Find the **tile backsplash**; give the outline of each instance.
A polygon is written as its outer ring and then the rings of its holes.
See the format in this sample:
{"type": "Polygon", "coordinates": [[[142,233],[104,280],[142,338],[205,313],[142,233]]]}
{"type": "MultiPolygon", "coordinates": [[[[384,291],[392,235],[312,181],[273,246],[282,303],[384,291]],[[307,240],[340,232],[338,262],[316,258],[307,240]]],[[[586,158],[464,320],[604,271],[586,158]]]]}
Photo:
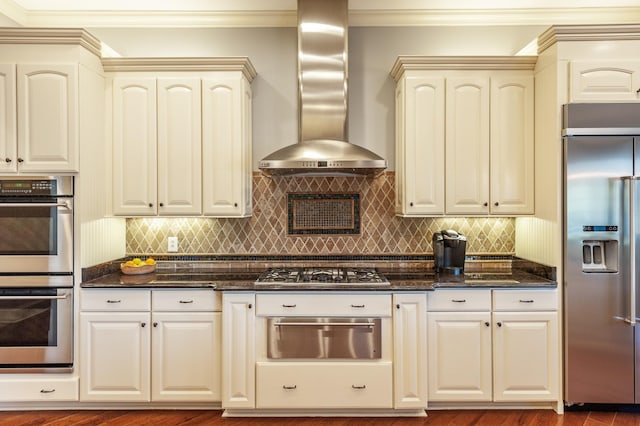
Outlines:
{"type": "Polygon", "coordinates": [[[467,237],[467,254],[488,254],[513,255],[515,245],[515,222],[513,218],[405,218],[394,216],[394,172],[387,172],[378,178],[352,177],[267,177],[256,171],[253,177],[253,217],[236,219],[196,218],[127,218],[127,253],[163,254],[167,252],[167,237],[178,236],[180,254],[315,255],[338,254],[348,255],[365,254],[392,254],[396,255],[432,253],[431,234],[442,229],[454,229],[467,237]],[[323,194],[330,193],[359,193],[361,202],[361,229],[359,235],[288,235],[287,230],[287,193],[323,194]]]}

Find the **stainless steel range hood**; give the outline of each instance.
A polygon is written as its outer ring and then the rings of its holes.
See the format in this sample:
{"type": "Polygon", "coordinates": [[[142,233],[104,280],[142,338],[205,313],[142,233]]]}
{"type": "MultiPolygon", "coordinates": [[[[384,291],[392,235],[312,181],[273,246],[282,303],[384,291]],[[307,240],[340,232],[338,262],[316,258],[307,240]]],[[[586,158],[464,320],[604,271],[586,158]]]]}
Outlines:
{"type": "Polygon", "coordinates": [[[387,165],[386,160],[364,148],[346,141],[348,133],[348,65],[347,60],[348,0],[298,0],[298,76],[299,108],[299,142],[274,152],[259,162],[259,167],[263,172],[274,175],[317,174],[339,175],[343,174],[374,175],[383,171],[387,165]]]}

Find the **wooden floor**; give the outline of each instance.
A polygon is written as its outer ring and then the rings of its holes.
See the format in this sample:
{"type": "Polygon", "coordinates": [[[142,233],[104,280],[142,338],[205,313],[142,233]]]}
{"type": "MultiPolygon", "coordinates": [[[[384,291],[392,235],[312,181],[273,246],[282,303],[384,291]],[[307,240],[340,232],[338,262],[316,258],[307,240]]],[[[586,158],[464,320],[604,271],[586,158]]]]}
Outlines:
{"type": "Polygon", "coordinates": [[[594,426],[613,425],[617,426],[640,425],[640,413],[582,411],[584,412],[568,412],[561,416],[550,410],[493,410],[429,411],[427,418],[236,418],[222,418],[220,411],[181,410],[177,411],[146,410],[142,411],[93,411],[83,410],[81,411],[36,411],[24,412],[6,411],[0,412],[0,425],[22,426],[49,425],[63,426],[92,425],[101,425],[122,426],[126,425],[145,426],[203,425],[214,426],[260,425],[275,426],[285,425],[306,426],[327,425],[331,426],[408,425],[442,425],[457,426],[476,425],[495,426],[499,425],[542,426],[560,425],[565,426],[594,426]]]}

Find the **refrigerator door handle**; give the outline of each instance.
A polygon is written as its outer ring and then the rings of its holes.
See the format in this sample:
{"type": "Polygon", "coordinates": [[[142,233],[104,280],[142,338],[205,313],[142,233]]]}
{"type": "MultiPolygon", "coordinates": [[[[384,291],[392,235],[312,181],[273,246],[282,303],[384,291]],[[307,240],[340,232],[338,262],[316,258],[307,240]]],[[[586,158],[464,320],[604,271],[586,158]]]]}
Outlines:
{"type": "Polygon", "coordinates": [[[628,231],[629,244],[629,317],[624,320],[632,326],[636,326],[636,266],[635,262],[636,256],[636,242],[635,238],[636,232],[636,214],[635,210],[636,186],[636,181],[640,178],[636,176],[630,176],[621,178],[628,184],[628,198],[629,208],[627,209],[629,216],[629,233],[628,231]]]}

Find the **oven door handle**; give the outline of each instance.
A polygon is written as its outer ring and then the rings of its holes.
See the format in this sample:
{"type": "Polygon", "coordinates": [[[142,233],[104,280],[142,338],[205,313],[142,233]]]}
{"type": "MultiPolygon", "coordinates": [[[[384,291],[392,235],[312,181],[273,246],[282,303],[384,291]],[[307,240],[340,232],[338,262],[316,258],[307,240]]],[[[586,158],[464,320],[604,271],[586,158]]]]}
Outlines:
{"type": "Polygon", "coordinates": [[[314,322],[275,322],[271,324],[275,327],[282,326],[315,326],[319,327],[328,326],[334,326],[357,327],[374,327],[375,323],[371,322],[361,323],[346,323],[326,322],[322,323],[314,322]]]}
{"type": "Polygon", "coordinates": [[[65,299],[69,296],[66,293],[65,295],[49,296],[0,296],[0,300],[58,300],[65,299]]]}
{"type": "Polygon", "coordinates": [[[36,203],[38,202],[30,203],[0,203],[0,207],[55,207],[59,207],[68,209],[72,209],[67,201],[63,201],[55,203],[54,202],[36,203]]]}

